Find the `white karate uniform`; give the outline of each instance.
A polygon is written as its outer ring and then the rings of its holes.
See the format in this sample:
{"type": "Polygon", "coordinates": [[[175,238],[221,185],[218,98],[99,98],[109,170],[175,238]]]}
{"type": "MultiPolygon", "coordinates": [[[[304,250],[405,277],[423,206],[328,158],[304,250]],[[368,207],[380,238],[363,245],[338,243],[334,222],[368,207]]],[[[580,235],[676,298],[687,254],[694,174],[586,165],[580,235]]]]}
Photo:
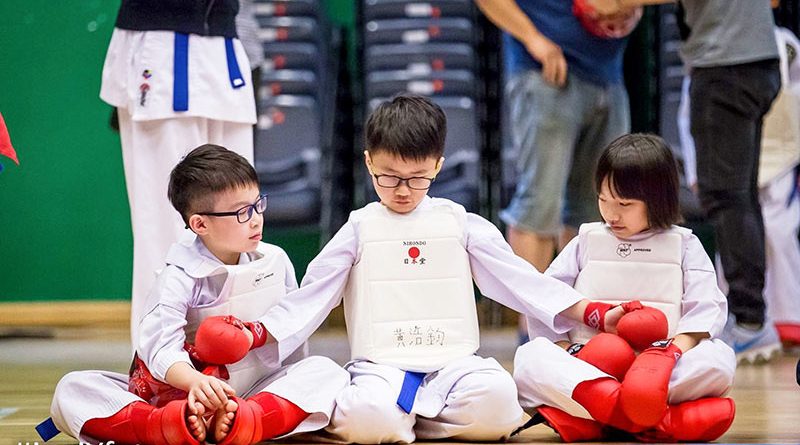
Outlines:
{"type": "MultiPolygon", "coordinates": [[[[352,361],[346,367],[352,377],[352,384],[339,394],[331,425],[327,430],[338,440],[363,443],[411,442],[416,439],[497,440],[507,437],[522,421],[522,411],[517,402],[516,389],[509,374],[493,359],[473,355],[455,360],[437,371],[426,374],[409,415],[400,409],[396,403],[406,370],[365,361],[352,361]]],[[[515,310],[538,318],[553,331],[565,332],[571,324],[558,314],[582,299],[581,295],[559,281],[545,277],[513,252],[496,227],[478,215],[467,214],[463,237],[468,255],[472,277],[483,295],[515,310]]],[[[285,357],[306,340],[333,308],[341,303],[350,272],[360,257],[357,221],[369,213],[381,210],[381,203],[373,203],[351,213],[350,218],[310,264],[299,290],[291,293],[260,319],[278,342],[279,358],[285,357]]],[[[413,212],[427,211],[434,206],[459,206],[450,200],[426,197],[413,212]]]]}
{"type": "MultiPolygon", "coordinates": [[[[183,349],[187,310],[196,307],[211,307],[224,302],[220,292],[226,281],[226,276],[191,276],[203,264],[222,265],[199,239],[192,236],[180,243],[175,243],[168,254],[168,266],[162,271],[148,301],[146,315],[141,319],[140,338],[137,352],[155,378],[164,382],[168,368],[179,361],[191,364],[188,353],[183,349]]],[[[263,361],[271,370],[247,386],[251,389],[236,395],[245,398],[260,392],[269,392],[292,402],[310,415],[287,435],[318,430],[328,425],[336,396],[350,381],[348,373],[330,359],[323,357],[308,357],[302,344],[293,355],[279,361],[277,347],[273,342],[249,352],[263,361]]],[[[59,430],[83,441],[93,439],[80,434],[83,424],[90,419],[110,417],[130,403],[143,400],[128,391],[128,375],[102,371],[77,371],[65,375],[57,385],[51,408],[52,418],[59,430]]],[[[297,288],[293,266],[284,251],[276,246],[261,244],[269,254],[279,256],[283,263],[284,283],[287,292],[297,288]]],[[[245,264],[251,261],[249,254],[241,254],[239,264],[245,264]]]]}
{"type": "Polygon", "coordinates": [[[155,279],[155,271],[160,267],[171,244],[177,240],[185,225],[168,200],[167,191],[170,172],[183,156],[197,146],[208,143],[221,145],[241,155],[253,163],[253,144],[252,125],[257,121],[249,61],[238,38],[233,40],[236,57],[245,86],[235,89],[230,84],[224,38],[190,35],[188,47],[188,111],[173,111],[174,33],[169,31],[134,31],[115,28],[108,48],[102,75],[101,99],[118,109],[121,145],[127,191],[130,206],[134,250],[133,267],[131,332],[133,341],[138,338],[137,324],[142,315],[147,295],[155,279]]]}
{"type": "MultiPolygon", "coordinates": [[[[682,252],[683,288],[681,315],[675,334],[685,333],[708,332],[712,338],[703,340],[679,359],[671,375],[669,386],[669,403],[673,404],[705,397],[724,395],[732,386],[736,365],[735,354],[731,348],[715,337],[721,333],[727,318],[727,300],[717,287],[715,274],[710,260],[696,236],[687,232],[683,234],[682,252]]],[[[572,399],[572,392],[579,383],[609,376],[592,365],[571,355],[553,342],[567,339],[566,334],[557,334],[539,321],[528,318],[529,335],[534,340],[518,348],[514,361],[514,378],[518,387],[521,406],[529,411],[541,405],[556,407],[574,416],[591,419],[589,413],[579,404],[572,399]]],[[[577,236],[562,251],[544,273],[572,286],[583,267],[580,242],[577,236]]],[[[633,237],[639,239],[652,235],[648,230],[633,237]]],[[[632,295],[621,298],[636,298],[632,295]]]]}
{"type": "MultiPolygon", "coordinates": [[[[776,324],[800,325],[800,245],[797,238],[800,227],[800,198],[794,190],[797,186],[794,170],[800,162],[800,135],[798,131],[800,115],[800,41],[789,29],[777,27],[775,33],[781,60],[782,88],[771,109],[764,119],[764,130],[759,169],[759,201],[762,208],[766,245],[766,265],[765,286],[763,292],[767,308],[767,319],[776,324]],[[792,47],[795,59],[789,60],[787,47],[792,47]]],[[[678,119],[678,124],[687,181],[691,187],[696,181],[696,169],[693,140],[688,126],[689,116],[688,77],[685,77],[678,119]]],[[[726,294],[728,287],[723,273],[721,263],[717,261],[718,284],[726,294]]]]}

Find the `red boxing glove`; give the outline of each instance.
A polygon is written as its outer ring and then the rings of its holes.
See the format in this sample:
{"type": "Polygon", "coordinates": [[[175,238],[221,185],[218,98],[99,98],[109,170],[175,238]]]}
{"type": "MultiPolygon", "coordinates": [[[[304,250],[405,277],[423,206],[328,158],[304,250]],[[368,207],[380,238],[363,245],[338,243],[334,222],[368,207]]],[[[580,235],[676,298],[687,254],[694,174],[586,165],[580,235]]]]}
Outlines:
{"type": "Polygon", "coordinates": [[[638,310],[627,312],[621,317],[617,324],[617,333],[621,338],[625,340],[637,351],[641,351],[649,347],[652,343],[665,338],[668,336],[668,324],[667,319],[663,312],[655,308],[645,306],[638,310]]]}
{"type": "MultiPolygon", "coordinates": [[[[605,323],[606,313],[617,306],[602,302],[592,301],[587,306],[584,312],[583,318],[584,324],[601,332],[605,332],[605,323]]],[[[627,313],[639,310],[645,307],[637,300],[632,300],[632,301],[620,304],[624,312],[627,313]]]]}
{"type": "Polygon", "coordinates": [[[600,333],[588,341],[585,345],[579,344],[573,344],[568,349],[569,353],[586,362],[593,365],[602,371],[621,381],[635,359],[635,354],[633,350],[627,342],[616,335],[607,333],[600,333]]]}
{"type": "Polygon", "coordinates": [[[625,415],[636,424],[649,427],[654,426],[662,420],[667,412],[668,388],[670,377],[673,369],[682,352],[678,347],[672,344],[672,339],[657,341],[637,357],[626,374],[620,389],[620,404],[625,415]]]}
{"type": "Polygon", "coordinates": [[[246,326],[237,317],[229,316],[216,316],[208,317],[200,323],[195,336],[194,352],[198,359],[205,363],[218,365],[235,363],[242,359],[248,352],[250,348],[250,342],[243,330],[246,326]]]}

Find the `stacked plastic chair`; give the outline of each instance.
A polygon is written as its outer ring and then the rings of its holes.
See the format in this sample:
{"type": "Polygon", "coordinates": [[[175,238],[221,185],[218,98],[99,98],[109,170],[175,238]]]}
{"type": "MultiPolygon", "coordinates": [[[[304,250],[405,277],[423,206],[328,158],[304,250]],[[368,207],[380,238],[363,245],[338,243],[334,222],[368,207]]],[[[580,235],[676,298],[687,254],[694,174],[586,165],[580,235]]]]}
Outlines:
{"type": "Polygon", "coordinates": [[[260,178],[262,190],[270,195],[266,219],[268,225],[289,226],[318,224],[324,211],[325,163],[331,149],[330,136],[331,117],[335,108],[335,69],[329,56],[331,41],[319,0],[256,0],[254,7],[266,60],[261,67],[260,87],[257,94],[259,114],[255,139],[255,166],[260,178]]]}
{"type": "MultiPolygon", "coordinates": [[[[428,96],[445,110],[448,121],[448,130],[445,152],[446,162],[431,188],[430,195],[451,199],[463,205],[470,211],[477,212],[481,205],[481,140],[482,87],[478,61],[475,49],[481,32],[476,25],[477,12],[471,0],[433,0],[418,2],[395,0],[363,0],[360,4],[360,21],[365,103],[368,112],[394,95],[405,92],[428,96]]],[[[371,188],[371,181],[366,180],[365,185],[368,201],[377,198],[371,188]]]]}

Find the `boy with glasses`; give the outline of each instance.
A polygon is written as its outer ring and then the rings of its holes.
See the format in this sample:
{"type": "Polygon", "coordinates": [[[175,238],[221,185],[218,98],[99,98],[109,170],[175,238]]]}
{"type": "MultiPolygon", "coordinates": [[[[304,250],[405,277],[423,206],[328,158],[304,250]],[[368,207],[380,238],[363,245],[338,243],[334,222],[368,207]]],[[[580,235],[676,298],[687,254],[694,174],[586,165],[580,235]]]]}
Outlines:
{"type": "Polygon", "coordinates": [[[475,356],[479,341],[473,279],[485,296],[540,320],[555,331],[563,332],[587,314],[613,328],[624,310],[592,305],[568,285],[542,275],[513,252],[494,225],[451,201],[427,196],[427,190],[442,167],[446,125],[444,111],[425,97],[401,95],[379,106],[367,120],[365,162],[380,200],[351,213],[348,221],[309,265],[302,286],[260,318],[277,343],[279,357],[286,357],[308,338],[343,299],[352,361],[346,365],[353,382],[336,397],[336,406],[328,432],[340,441],[360,443],[408,442],[437,439],[492,441],[505,439],[520,425],[523,415],[512,376],[494,359],[475,356]]]}
{"type": "Polygon", "coordinates": [[[192,233],[173,245],[152,290],[139,325],[139,336],[130,376],[100,371],[74,372],[66,375],[57,385],[51,410],[55,426],[80,440],[92,443],[112,441],[118,444],[199,444],[206,440],[221,444],[251,444],[280,436],[320,429],[328,424],[336,394],[350,382],[348,374],[327,357],[309,357],[303,344],[293,354],[278,362],[275,346],[267,344],[266,328],[255,320],[297,286],[293,266],[283,249],[260,241],[267,196],[259,194],[257,173],[244,157],[219,146],[208,144],[194,149],[171,171],[168,197],[192,233]],[[309,390],[308,383],[322,380],[326,385],[309,390]]]}

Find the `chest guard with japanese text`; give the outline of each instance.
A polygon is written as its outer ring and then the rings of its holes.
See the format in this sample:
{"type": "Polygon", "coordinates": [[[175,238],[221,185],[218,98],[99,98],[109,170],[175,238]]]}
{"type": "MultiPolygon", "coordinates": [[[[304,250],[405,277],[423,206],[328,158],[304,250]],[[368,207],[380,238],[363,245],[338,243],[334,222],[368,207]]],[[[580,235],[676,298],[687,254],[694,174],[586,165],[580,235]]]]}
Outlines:
{"type": "Polygon", "coordinates": [[[475,299],[464,231],[466,212],[461,208],[437,206],[417,210],[408,215],[394,214],[381,206],[376,206],[355,224],[359,242],[359,255],[350,275],[344,297],[345,313],[352,358],[393,366],[407,371],[430,372],[440,369],[453,360],[474,354],[479,346],[479,332],[475,299]]]}
{"type": "MultiPolygon", "coordinates": [[[[681,315],[683,290],[682,252],[683,248],[683,234],[687,229],[674,226],[670,229],[640,240],[620,240],[602,223],[582,224],[579,232],[581,251],[579,261],[581,266],[574,288],[589,299],[614,304],[638,299],[645,305],[659,309],[665,314],[668,321],[670,337],[674,335],[681,315]]],[[[570,341],[584,343],[597,334],[596,330],[581,324],[570,332],[570,341]]]]}
{"type": "MultiPolygon", "coordinates": [[[[187,324],[185,328],[187,340],[192,344],[198,325],[207,317],[221,315],[232,315],[245,321],[253,320],[262,316],[285,295],[285,277],[286,269],[281,255],[274,251],[275,247],[262,243],[257,250],[252,261],[241,265],[218,265],[203,272],[210,277],[221,275],[224,277],[224,283],[216,301],[206,306],[190,308],[187,314],[187,324]]],[[[227,382],[236,390],[237,394],[242,394],[254,384],[273,370],[260,360],[252,350],[241,361],[226,366],[231,377],[227,382]]]]}

